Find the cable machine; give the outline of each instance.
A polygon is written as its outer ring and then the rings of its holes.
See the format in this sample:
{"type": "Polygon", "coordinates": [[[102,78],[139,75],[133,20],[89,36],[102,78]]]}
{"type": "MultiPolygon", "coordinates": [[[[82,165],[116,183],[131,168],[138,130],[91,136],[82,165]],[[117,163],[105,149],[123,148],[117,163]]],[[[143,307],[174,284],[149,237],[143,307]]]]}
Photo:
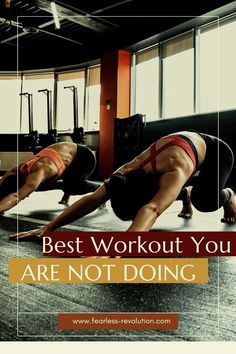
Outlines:
{"type": "Polygon", "coordinates": [[[58,136],[57,131],[56,129],[52,129],[52,91],[47,89],[41,89],[37,91],[43,93],[46,95],[47,103],[47,124],[48,132],[49,133],[40,135],[40,144],[42,147],[43,148],[47,146],[58,142],[58,136]]]}
{"type": "Polygon", "coordinates": [[[38,131],[33,129],[33,94],[27,93],[29,92],[25,92],[18,95],[23,96],[27,99],[28,103],[28,120],[29,132],[28,134],[24,136],[27,140],[27,143],[30,150],[35,151],[36,147],[37,148],[39,141],[39,136],[38,131]]]}
{"type": "Polygon", "coordinates": [[[73,142],[78,143],[83,143],[84,141],[84,132],[82,127],[79,127],[78,110],[78,90],[76,86],[72,85],[70,86],[65,86],[64,89],[68,89],[72,91],[73,93],[73,121],[74,127],[72,135],[72,138],[73,142]]]}

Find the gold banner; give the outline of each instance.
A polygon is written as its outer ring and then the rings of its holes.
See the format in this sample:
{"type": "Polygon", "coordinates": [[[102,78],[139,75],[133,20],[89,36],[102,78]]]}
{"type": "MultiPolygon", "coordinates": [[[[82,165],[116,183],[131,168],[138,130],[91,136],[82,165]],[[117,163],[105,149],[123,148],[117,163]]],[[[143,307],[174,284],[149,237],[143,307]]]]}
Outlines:
{"type": "Polygon", "coordinates": [[[170,258],[166,259],[144,258],[54,258],[13,258],[9,260],[9,282],[14,283],[204,283],[208,282],[208,259],[194,258],[170,258]]]}

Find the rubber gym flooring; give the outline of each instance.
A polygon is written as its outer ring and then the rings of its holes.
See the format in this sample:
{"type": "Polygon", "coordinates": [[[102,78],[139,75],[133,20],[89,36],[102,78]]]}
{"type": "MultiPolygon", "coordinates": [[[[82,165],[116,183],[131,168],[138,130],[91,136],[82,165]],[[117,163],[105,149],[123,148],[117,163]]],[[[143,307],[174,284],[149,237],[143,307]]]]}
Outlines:
{"type": "MultiPolygon", "coordinates": [[[[56,202],[61,198],[61,191],[36,192],[12,210],[0,216],[0,227],[1,265],[0,276],[1,280],[0,301],[1,305],[0,320],[1,340],[6,341],[236,341],[236,335],[236,257],[209,257],[209,282],[205,284],[33,284],[8,284],[8,259],[17,256],[17,242],[7,240],[9,233],[15,232],[18,227],[21,231],[39,227],[42,223],[53,218],[65,208],[56,202]],[[57,331],[57,314],[61,312],[176,312],[180,313],[179,327],[177,331],[132,330],[114,331],[57,331]],[[19,217],[17,222],[17,207],[19,217]]],[[[194,217],[190,220],[178,219],[177,214],[181,207],[181,202],[175,202],[156,222],[154,229],[161,231],[202,231],[206,230],[219,231],[236,231],[236,225],[227,225],[220,223],[222,210],[212,213],[205,214],[195,211],[194,217]]],[[[105,209],[98,209],[91,214],[70,225],[63,230],[77,230],[84,231],[109,230],[122,231],[127,229],[129,222],[121,222],[113,213],[108,203],[105,209]]],[[[42,257],[42,244],[32,240],[18,243],[18,257],[42,257]]],[[[71,203],[79,198],[71,197],[71,203]]]]}

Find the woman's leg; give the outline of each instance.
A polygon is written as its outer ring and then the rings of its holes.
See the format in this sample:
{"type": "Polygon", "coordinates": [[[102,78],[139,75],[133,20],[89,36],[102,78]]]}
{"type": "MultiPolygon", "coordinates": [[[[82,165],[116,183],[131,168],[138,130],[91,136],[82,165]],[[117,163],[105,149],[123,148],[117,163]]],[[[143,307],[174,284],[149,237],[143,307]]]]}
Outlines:
{"type": "Polygon", "coordinates": [[[233,206],[233,198],[231,191],[224,187],[232,169],[234,159],[233,154],[229,146],[221,140],[204,134],[204,139],[207,146],[207,151],[205,160],[200,168],[200,172],[196,183],[193,187],[191,195],[191,201],[196,209],[203,212],[209,212],[214,211],[224,206],[226,214],[224,218],[228,218],[227,213],[234,214],[236,212],[232,210],[233,206]]]}
{"type": "Polygon", "coordinates": [[[70,194],[65,192],[64,193],[61,199],[58,203],[66,206],[70,206],[69,205],[70,194]]]}
{"type": "Polygon", "coordinates": [[[181,200],[183,202],[183,206],[181,211],[178,215],[178,217],[181,217],[187,219],[191,218],[193,214],[193,212],[191,200],[191,194],[192,186],[188,186],[188,187],[183,188],[178,197],[177,200],[181,200]]]}
{"type": "Polygon", "coordinates": [[[227,188],[227,189],[230,193],[230,197],[227,203],[225,203],[224,208],[224,216],[221,220],[222,222],[227,223],[235,223],[236,221],[236,205],[234,193],[232,189],[227,188]]]}

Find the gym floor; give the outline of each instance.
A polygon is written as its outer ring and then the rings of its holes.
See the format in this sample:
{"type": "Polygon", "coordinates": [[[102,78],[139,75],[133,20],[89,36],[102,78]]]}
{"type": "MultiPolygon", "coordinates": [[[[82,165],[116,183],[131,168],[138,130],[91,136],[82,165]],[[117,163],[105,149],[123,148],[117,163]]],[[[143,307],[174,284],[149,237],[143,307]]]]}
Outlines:
{"type": "MultiPolygon", "coordinates": [[[[22,231],[36,228],[50,220],[63,211],[65,207],[56,203],[61,198],[62,192],[58,191],[36,192],[12,210],[0,216],[0,243],[2,260],[0,274],[1,280],[0,301],[1,305],[0,322],[1,341],[139,341],[236,341],[236,285],[235,281],[236,269],[236,257],[209,257],[209,282],[205,284],[80,284],[38,284],[34,285],[28,284],[17,285],[8,283],[8,259],[17,256],[17,252],[19,257],[42,257],[42,244],[32,240],[19,243],[17,251],[17,243],[8,239],[9,234],[16,231],[17,227],[22,231]],[[177,312],[180,316],[178,331],[155,331],[151,330],[131,331],[57,331],[57,315],[61,312],[177,312]],[[17,317],[18,319],[18,335],[17,332],[17,317]]],[[[194,217],[190,220],[186,220],[176,217],[181,208],[181,202],[175,202],[156,222],[154,229],[158,231],[236,231],[236,225],[227,225],[220,222],[223,210],[212,213],[205,214],[194,211],[194,217]]],[[[63,229],[68,231],[72,230],[85,231],[108,230],[123,231],[128,228],[129,222],[121,222],[113,213],[109,204],[103,209],[98,209],[89,215],[63,229]]],[[[71,203],[79,198],[71,197],[71,203]]]]}

